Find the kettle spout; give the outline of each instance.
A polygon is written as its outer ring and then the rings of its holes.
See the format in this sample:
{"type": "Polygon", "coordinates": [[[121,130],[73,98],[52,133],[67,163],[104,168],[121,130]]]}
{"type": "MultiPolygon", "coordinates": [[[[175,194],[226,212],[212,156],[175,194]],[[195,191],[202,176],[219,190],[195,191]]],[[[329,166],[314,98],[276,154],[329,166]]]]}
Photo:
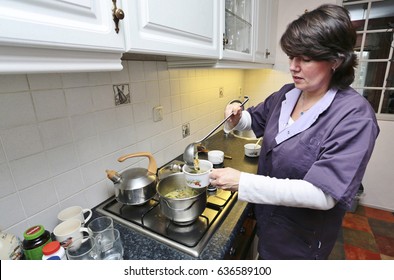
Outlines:
{"type": "Polygon", "coordinates": [[[107,175],[108,179],[109,179],[115,183],[115,184],[120,183],[122,178],[120,174],[113,170],[106,170],[107,175]]]}

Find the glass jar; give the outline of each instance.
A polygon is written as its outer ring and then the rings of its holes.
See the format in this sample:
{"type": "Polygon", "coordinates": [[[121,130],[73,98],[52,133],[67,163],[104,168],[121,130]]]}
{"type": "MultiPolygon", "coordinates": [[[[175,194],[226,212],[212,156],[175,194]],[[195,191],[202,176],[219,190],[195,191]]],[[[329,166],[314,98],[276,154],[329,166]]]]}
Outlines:
{"type": "Polygon", "coordinates": [[[24,237],[23,244],[22,242],[25,257],[29,260],[41,260],[43,255],[42,248],[48,243],[52,241],[49,231],[45,230],[45,228],[41,225],[37,225],[27,229],[24,233],[24,237]]]}

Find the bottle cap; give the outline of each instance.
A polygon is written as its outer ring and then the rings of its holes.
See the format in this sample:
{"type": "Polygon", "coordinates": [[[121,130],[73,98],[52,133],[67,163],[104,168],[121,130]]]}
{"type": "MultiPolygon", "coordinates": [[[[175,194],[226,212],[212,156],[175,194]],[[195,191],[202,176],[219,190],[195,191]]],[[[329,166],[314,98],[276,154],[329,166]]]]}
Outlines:
{"type": "Polygon", "coordinates": [[[59,250],[60,248],[60,242],[58,241],[53,241],[48,243],[43,247],[42,251],[44,255],[49,255],[53,254],[59,250]]]}
{"type": "Polygon", "coordinates": [[[24,232],[24,238],[27,240],[32,240],[40,236],[45,232],[45,228],[41,225],[36,225],[28,229],[24,232]]]}

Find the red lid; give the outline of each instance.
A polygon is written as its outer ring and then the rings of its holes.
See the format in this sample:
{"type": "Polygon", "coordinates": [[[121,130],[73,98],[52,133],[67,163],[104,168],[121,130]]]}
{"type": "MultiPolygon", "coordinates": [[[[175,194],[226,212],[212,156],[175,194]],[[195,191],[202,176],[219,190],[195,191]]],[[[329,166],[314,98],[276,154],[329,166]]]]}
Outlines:
{"type": "Polygon", "coordinates": [[[50,255],[56,252],[60,249],[60,242],[58,241],[54,241],[50,242],[43,247],[42,251],[44,255],[50,255]]]}

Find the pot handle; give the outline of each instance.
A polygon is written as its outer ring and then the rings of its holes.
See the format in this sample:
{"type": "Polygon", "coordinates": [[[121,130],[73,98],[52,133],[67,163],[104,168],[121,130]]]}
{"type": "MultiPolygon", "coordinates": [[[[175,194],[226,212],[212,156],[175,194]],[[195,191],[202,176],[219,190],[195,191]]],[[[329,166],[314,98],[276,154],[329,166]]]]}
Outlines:
{"type": "Polygon", "coordinates": [[[138,152],[140,153],[128,154],[119,158],[118,159],[119,162],[122,162],[126,160],[127,159],[137,157],[144,157],[142,156],[148,157],[149,161],[148,170],[150,173],[155,174],[157,173],[157,164],[152,154],[148,152],[138,152]]]}

